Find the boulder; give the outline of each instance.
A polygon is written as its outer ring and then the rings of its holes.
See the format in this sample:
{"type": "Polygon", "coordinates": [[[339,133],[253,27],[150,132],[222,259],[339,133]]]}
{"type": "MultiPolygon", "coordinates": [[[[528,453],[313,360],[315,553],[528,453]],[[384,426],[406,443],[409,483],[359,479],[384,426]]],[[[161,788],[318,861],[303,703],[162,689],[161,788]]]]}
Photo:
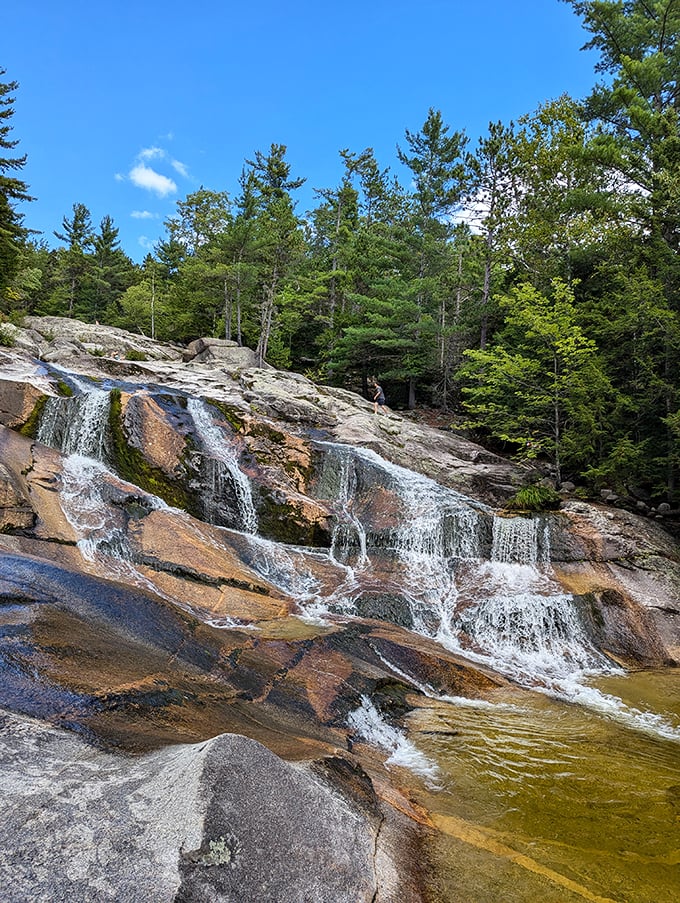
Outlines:
{"type": "Polygon", "coordinates": [[[89,747],[82,740],[22,716],[0,714],[0,746],[3,817],[0,823],[0,879],[5,903],[114,900],[123,903],[229,900],[238,903],[356,903],[394,899],[398,877],[396,866],[376,855],[377,831],[370,819],[308,768],[283,762],[257,742],[227,733],[200,744],[173,746],[134,759],[89,747]]]}
{"type": "MultiPolygon", "coordinates": [[[[189,344],[182,354],[183,363],[202,364],[211,364],[220,367],[228,372],[258,366],[257,356],[253,350],[244,346],[240,346],[234,341],[207,337],[195,340],[189,344]]],[[[269,365],[265,365],[265,369],[272,369],[269,365]]]]}
{"type": "Polygon", "coordinates": [[[0,424],[13,428],[19,427],[26,423],[43,394],[42,390],[30,382],[22,380],[0,379],[0,424]]]}
{"type": "Polygon", "coordinates": [[[31,529],[35,520],[35,514],[29,501],[12,478],[10,473],[4,465],[0,464],[0,532],[6,532],[31,529]]]}

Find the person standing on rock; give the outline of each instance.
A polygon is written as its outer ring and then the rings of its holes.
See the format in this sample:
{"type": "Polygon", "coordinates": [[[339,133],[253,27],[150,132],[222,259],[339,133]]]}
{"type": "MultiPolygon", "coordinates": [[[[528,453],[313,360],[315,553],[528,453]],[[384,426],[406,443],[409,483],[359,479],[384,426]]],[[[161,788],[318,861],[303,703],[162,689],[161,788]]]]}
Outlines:
{"type": "Polygon", "coordinates": [[[382,388],[378,383],[375,377],[372,382],[374,395],[373,394],[374,408],[374,413],[379,414],[379,409],[384,411],[386,404],[385,396],[382,388]]]}

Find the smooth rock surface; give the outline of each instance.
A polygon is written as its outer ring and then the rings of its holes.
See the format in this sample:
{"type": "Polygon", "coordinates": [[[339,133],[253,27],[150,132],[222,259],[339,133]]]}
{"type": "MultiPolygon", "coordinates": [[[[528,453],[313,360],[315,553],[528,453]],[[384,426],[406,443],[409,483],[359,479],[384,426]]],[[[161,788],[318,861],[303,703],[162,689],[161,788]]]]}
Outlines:
{"type": "Polygon", "coordinates": [[[0,781],[4,813],[0,823],[0,881],[3,903],[101,903],[108,900],[117,903],[206,903],[219,900],[235,903],[353,903],[394,899],[396,870],[383,864],[381,877],[376,874],[376,832],[356,809],[306,768],[285,763],[256,742],[237,735],[222,735],[201,744],[170,747],[138,758],[114,755],[86,745],[73,736],[10,713],[0,713],[0,781]],[[377,884],[393,884],[377,897],[377,884]]]}

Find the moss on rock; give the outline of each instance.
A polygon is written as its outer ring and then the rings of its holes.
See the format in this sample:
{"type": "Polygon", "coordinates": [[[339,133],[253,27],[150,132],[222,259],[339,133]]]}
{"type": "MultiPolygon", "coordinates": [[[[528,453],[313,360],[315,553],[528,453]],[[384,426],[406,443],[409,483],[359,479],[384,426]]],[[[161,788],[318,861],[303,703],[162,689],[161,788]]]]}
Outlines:
{"type": "Polygon", "coordinates": [[[111,401],[109,415],[110,451],[113,467],[122,478],[161,498],[170,505],[183,509],[195,516],[200,516],[200,506],[197,500],[180,479],[172,479],[160,468],[150,464],[139,449],[129,444],[123,424],[121,393],[119,389],[113,389],[110,394],[111,401]]]}

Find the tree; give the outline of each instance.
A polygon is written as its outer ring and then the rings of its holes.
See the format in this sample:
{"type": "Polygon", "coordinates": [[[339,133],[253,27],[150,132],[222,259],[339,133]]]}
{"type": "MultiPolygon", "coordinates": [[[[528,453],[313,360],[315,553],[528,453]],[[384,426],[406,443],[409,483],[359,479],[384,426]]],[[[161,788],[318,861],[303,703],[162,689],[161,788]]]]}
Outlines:
{"type": "Polygon", "coordinates": [[[81,307],[88,307],[84,295],[84,282],[91,265],[91,259],[88,255],[92,248],[94,240],[90,210],[83,203],[73,203],[73,215],[70,219],[65,216],[62,221],[63,232],[54,232],[58,239],[66,244],[66,248],[60,251],[59,266],[61,279],[67,286],[68,308],[68,316],[73,317],[77,301],[81,307]]]}
{"type": "Polygon", "coordinates": [[[118,236],[120,231],[114,225],[112,217],[106,215],[101,220],[98,233],[93,237],[93,275],[95,282],[95,289],[92,309],[89,313],[90,319],[97,320],[105,317],[107,311],[120,310],[120,299],[123,294],[135,281],[135,267],[121,248],[118,236]]]}
{"type": "MultiPolygon", "coordinates": [[[[466,170],[464,150],[468,140],[463,132],[455,132],[449,135],[449,127],[443,123],[441,112],[430,108],[427,118],[420,132],[415,133],[405,130],[409,153],[397,148],[399,160],[413,173],[413,220],[412,243],[414,257],[415,301],[420,312],[434,320],[443,321],[442,308],[446,296],[438,291],[438,276],[446,266],[448,238],[452,228],[452,215],[464,194],[466,179],[466,170]]],[[[415,387],[417,378],[427,369],[428,353],[424,347],[421,352],[412,356],[409,377],[409,408],[415,407],[415,387]]]]}
{"type": "Polygon", "coordinates": [[[468,198],[473,207],[472,216],[479,224],[484,241],[484,262],[479,343],[481,350],[486,347],[488,336],[489,310],[492,293],[492,277],[494,265],[503,247],[502,241],[506,222],[514,198],[513,156],[511,152],[513,125],[506,127],[500,122],[490,123],[488,136],[480,138],[475,155],[468,156],[468,198]]]}
{"type": "Polygon", "coordinates": [[[189,195],[186,199],[177,203],[177,214],[165,222],[170,238],[183,246],[187,255],[195,255],[204,246],[227,228],[231,219],[229,197],[226,192],[215,192],[202,187],[197,191],[189,195]]]}
{"type": "Polygon", "coordinates": [[[668,426],[678,409],[678,385],[680,381],[680,346],[678,342],[678,320],[680,310],[680,5],[677,0],[566,0],[581,17],[592,38],[586,46],[600,52],[596,70],[609,76],[609,81],[597,85],[584,105],[587,118],[598,126],[598,132],[590,146],[591,153],[609,175],[611,184],[618,188],[621,208],[627,215],[636,237],[629,269],[645,272],[644,283],[656,282],[664,299],[666,331],[649,380],[664,388],[653,415],[659,428],[665,429],[667,471],[666,490],[669,501],[673,497],[677,483],[676,437],[668,426]]]}
{"type": "Polygon", "coordinates": [[[276,325],[278,297],[291,270],[294,261],[303,251],[303,240],[299,222],[294,212],[294,205],[290,192],[300,187],[306,180],[290,178],[290,165],[285,159],[286,145],[272,144],[268,156],[256,151],[255,161],[248,161],[253,173],[253,181],[257,194],[257,207],[258,235],[261,243],[259,250],[260,274],[259,284],[260,296],[260,326],[256,353],[260,365],[266,360],[270,340],[276,325]]]}
{"type": "Polygon", "coordinates": [[[484,350],[468,350],[462,376],[467,380],[465,408],[472,414],[475,423],[488,429],[493,436],[510,443],[530,454],[545,453],[554,465],[556,485],[561,482],[564,466],[581,472],[591,463],[597,447],[599,434],[605,427],[605,413],[611,388],[601,366],[595,343],[586,336],[577,324],[573,292],[564,282],[555,279],[550,296],[542,295],[530,284],[523,284],[498,300],[505,313],[505,325],[495,344],[484,350]]]}
{"type": "MultiPolygon", "coordinates": [[[[9,139],[12,127],[9,123],[14,113],[14,98],[13,93],[19,87],[16,81],[4,82],[0,81],[0,159],[0,297],[4,294],[20,266],[21,247],[28,235],[28,231],[23,227],[23,215],[18,212],[17,206],[19,202],[32,200],[25,182],[11,174],[21,170],[26,162],[26,154],[19,157],[8,155],[18,144],[18,140],[9,139]]],[[[6,70],[0,67],[0,79],[6,74],[6,70]]]]}

